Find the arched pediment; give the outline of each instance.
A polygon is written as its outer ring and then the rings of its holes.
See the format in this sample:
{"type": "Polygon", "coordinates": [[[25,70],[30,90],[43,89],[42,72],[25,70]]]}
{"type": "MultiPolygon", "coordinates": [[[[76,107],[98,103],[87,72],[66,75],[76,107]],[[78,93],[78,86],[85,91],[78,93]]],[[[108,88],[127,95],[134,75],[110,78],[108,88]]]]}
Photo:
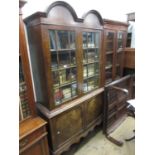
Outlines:
{"type": "Polygon", "coordinates": [[[67,22],[78,21],[81,19],[78,19],[77,15],[74,9],[67,3],[63,1],[57,1],[53,3],[47,8],[46,13],[48,18],[52,18],[54,20],[59,20],[61,23],[61,21],[63,22],[67,22]]]}
{"type": "Polygon", "coordinates": [[[90,11],[85,14],[84,14],[82,18],[83,18],[84,22],[85,23],[90,25],[99,26],[103,25],[103,22],[102,17],[98,11],[94,10],[90,10],[90,11]]]}

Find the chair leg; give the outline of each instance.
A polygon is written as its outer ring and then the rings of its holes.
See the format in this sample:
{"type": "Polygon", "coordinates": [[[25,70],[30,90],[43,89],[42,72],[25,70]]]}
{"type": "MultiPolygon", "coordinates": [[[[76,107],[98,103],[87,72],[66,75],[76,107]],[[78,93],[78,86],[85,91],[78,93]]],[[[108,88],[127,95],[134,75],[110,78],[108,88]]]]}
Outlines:
{"type": "Polygon", "coordinates": [[[123,142],[119,140],[117,140],[109,135],[107,135],[106,138],[110,141],[118,146],[123,146],[123,142]]]}

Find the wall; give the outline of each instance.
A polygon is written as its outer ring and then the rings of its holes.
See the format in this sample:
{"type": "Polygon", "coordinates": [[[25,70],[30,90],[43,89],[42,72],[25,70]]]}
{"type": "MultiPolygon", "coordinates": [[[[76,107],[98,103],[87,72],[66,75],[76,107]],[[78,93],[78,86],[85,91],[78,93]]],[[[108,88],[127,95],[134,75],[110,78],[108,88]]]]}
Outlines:
{"type": "MultiPolygon", "coordinates": [[[[135,9],[134,0],[130,0],[130,4],[128,0],[116,0],[118,1],[110,0],[71,0],[65,0],[65,2],[69,3],[75,10],[78,16],[78,17],[82,17],[83,14],[88,11],[93,9],[99,11],[99,12],[103,18],[111,19],[113,20],[126,21],[127,19],[126,13],[135,12],[135,9]]],[[[24,18],[28,16],[37,11],[45,11],[48,6],[56,0],[27,0],[27,4],[24,6],[23,11],[23,16],[24,18]]]]}

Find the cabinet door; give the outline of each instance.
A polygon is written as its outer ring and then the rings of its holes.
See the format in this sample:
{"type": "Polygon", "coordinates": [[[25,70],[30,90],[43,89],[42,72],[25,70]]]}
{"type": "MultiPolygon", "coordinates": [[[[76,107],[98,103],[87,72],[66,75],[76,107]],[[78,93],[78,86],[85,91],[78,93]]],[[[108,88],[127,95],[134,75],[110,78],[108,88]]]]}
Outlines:
{"type": "Polygon", "coordinates": [[[88,127],[89,125],[93,124],[93,123],[102,113],[103,108],[102,106],[103,104],[101,99],[101,95],[99,95],[95,97],[86,102],[85,103],[86,110],[85,114],[86,118],[86,126],[88,127]]]}
{"type": "Polygon", "coordinates": [[[98,32],[83,32],[83,92],[86,93],[91,91],[97,88],[99,88],[100,73],[99,72],[99,54],[100,49],[99,44],[100,33],[98,32]]]}
{"type": "Polygon", "coordinates": [[[47,146],[48,145],[47,142],[47,138],[45,137],[33,145],[29,148],[27,149],[22,153],[19,155],[49,155],[49,154],[47,146]]]}
{"type": "Polygon", "coordinates": [[[110,30],[106,30],[105,33],[105,40],[104,38],[105,42],[104,44],[105,46],[106,62],[105,65],[106,63],[105,70],[105,80],[106,84],[112,81],[113,79],[114,62],[115,44],[115,31],[110,30]]]}
{"type": "Polygon", "coordinates": [[[54,98],[54,102],[55,106],[59,105],[74,98],[78,96],[77,87],[77,77],[76,48],[76,44],[75,31],[59,30],[49,30],[50,42],[51,65],[51,70],[53,86],[52,91],[53,89],[54,98]]]}
{"type": "Polygon", "coordinates": [[[82,107],[80,106],[78,107],[76,107],[73,109],[61,114],[52,120],[52,124],[54,123],[55,127],[54,125],[55,134],[54,132],[55,138],[55,142],[53,144],[54,147],[57,148],[67,140],[73,136],[81,131],[83,127],[82,114],[82,107]]]}

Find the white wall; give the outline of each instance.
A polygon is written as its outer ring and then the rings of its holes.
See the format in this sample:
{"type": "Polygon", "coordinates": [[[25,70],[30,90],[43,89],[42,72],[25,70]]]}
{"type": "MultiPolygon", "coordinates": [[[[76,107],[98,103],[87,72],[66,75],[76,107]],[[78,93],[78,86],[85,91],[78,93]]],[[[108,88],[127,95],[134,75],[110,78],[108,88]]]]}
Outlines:
{"type": "MultiPolygon", "coordinates": [[[[126,21],[127,17],[126,14],[131,12],[135,12],[135,9],[134,0],[129,0],[131,1],[125,0],[63,0],[68,3],[73,7],[76,12],[78,17],[81,18],[83,14],[90,10],[96,10],[100,13],[103,18],[111,19],[113,20],[126,21]]],[[[23,18],[24,18],[36,12],[37,11],[45,11],[49,5],[55,1],[57,0],[27,0],[27,4],[23,7],[23,18]]]]}

